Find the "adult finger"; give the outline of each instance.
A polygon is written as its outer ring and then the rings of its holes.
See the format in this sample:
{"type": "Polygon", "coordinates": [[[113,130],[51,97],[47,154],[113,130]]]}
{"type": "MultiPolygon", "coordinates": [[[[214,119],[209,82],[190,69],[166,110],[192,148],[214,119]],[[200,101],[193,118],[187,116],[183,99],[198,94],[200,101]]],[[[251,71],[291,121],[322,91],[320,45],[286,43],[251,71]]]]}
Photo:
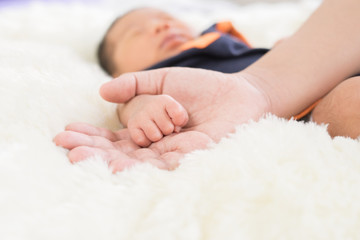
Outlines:
{"type": "MultiPolygon", "coordinates": [[[[168,165],[170,164],[162,158],[157,152],[151,149],[147,148],[142,148],[130,153],[129,152],[129,157],[136,159],[142,162],[143,163],[148,163],[160,169],[170,170],[175,169],[177,165],[176,166],[172,165],[168,165]]],[[[177,160],[181,157],[178,157],[177,160]]]]}
{"type": "Polygon", "coordinates": [[[96,148],[84,146],[79,147],[75,148],[68,153],[68,157],[71,162],[74,163],[85,160],[91,157],[95,157],[97,156],[107,162],[114,172],[121,171],[134,165],[140,161],[137,160],[130,157],[126,154],[120,151],[111,149],[109,150],[105,150],[100,148],[96,148]]]}
{"type": "Polygon", "coordinates": [[[118,136],[113,132],[108,129],[97,127],[87,123],[83,123],[77,122],[75,123],[71,123],[65,127],[65,128],[66,131],[70,131],[82,133],[91,136],[100,136],[109,139],[110,141],[114,141],[118,140],[118,136]]]}
{"type": "Polygon", "coordinates": [[[126,154],[134,151],[140,148],[140,146],[133,141],[131,140],[121,140],[113,143],[115,147],[115,149],[119,150],[126,154]]]}
{"type": "Polygon", "coordinates": [[[178,165],[179,156],[175,157],[178,153],[170,154],[169,152],[168,157],[172,156],[172,161],[165,161],[156,154],[149,149],[140,149],[136,151],[130,156],[120,151],[111,149],[105,150],[104,149],[85,146],[81,146],[71,150],[68,154],[69,162],[76,163],[88,159],[92,157],[99,157],[103,160],[107,162],[113,173],[124,170],[133,166],[140,163],[148,163],[160,169],[171,170],[175,169],[178,165]]]}
{"type": "Polygon", "coordinates": [[[91,136],[100,136],[108,139],[111,141],[125,140],[129,140],[131,139],[130,134],[127,128],[125,128],[115,131],[114,132],[108,129],[99,127],[96,127],[90,124],[77,122],[78,123],[72,123],[66,126],[65,130],[70,131],[72,131],[82,133],[91,136]]]}
{"type": "Polygon", "coordinates": [[[165,68],[161,69],[148,71],[136,72],[123,74],[109,82],[105,83],[100,89],[100,95],[106,100],[110,102],[119,103],[124,103],[126,102],[135,96],[141,94],[150,94],[154,95],[158,94],[162,94],[162,90],[164,79],[165,79],[169,69],[165,68]]]}
{"type": "Polygon", "coordinates": [[[161,155],[160,158],[166,165],[168,170],[172,170],[176,169],[179,166],[180,162],[179,164],[180,159],[184,156],[184,153],[173,151],[175,152],[169,152],[161,155]]]}
{"type": "Polygon", "coordinates": [[[127,156],[124,158],[115,160],[110,162],[109,165],[112,169],[113,173],[118,172],[131,167],[135,165],[135,164],[144,163],[148,163],[157,168],[167,170],[171,170],[166,163],[158,159],[154,158],[148,158],[141,161],[140,161],[137,159],[131,158],[127,156]]]}
{"type": "Polygon", "coordinates": [[[61,146],[68,149],[72,149],[81,146],[97,147],[105,149],[112,148],[114,148],[113,142],[112,142],[106,138],[97,136],[90,136],[86,134],[81,133],[72,131],[64,131],[55,136],[56,137],[52,140],[57,144],[55,145],[61,146]]]}
{"type": "Polygon", "coordinates": [[[149,148],[153,150],[161,155],[172,152],[183,153],[187,153],[195,150],[202,149],[206,149],[212,140],[209,136],[201,132],[195,131],[185,131],[187,132],[182,132],[164,137],[161,141],[151,144],[149,148]]]}
{"type": "MultiPolygon", "coordinates": [[[[84,146],[80,146],[71,150],[68,155],[70,162],[74,163],[86,160],[92,157],[99,157],[108,163],[109,167],[111,168],[114,173],[120,171],[122,171],[135,165],[141,163],[148,163],[160,169],[171,170],[175,169],[178,165],[178,161],[174,161],[174,157],[177,153],[171,154],[171,152],[168,156],[173,155],[172,161],[165,161],[161,158],[154,152],[149,149],[140,149],[134,152],[130,155],[124,153],[120,151],[111,149],[103,150],[105,149],[84,146]]],[[[180,159],[177,156],[176,159],[180,159]]]]}

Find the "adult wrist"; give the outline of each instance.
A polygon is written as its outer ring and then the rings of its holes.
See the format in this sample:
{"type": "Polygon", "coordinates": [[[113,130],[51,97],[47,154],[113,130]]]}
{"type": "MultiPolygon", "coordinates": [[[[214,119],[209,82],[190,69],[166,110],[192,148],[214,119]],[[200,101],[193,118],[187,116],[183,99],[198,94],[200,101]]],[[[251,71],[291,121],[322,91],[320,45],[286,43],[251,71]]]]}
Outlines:
{"type": "Polygon", "coordinates": [[[276,108],[276,103],[280,100],[278,100],[276,95],[273,91],[272,87],[268,84],[266,80],[271,78],[268,74],[264,74],[266,73],[261,71],[255,71],[246,69],[242,71],[234,74],[240,81],[246,81],[258,91],[262,99],[258,100],[263,102],[262,106],[264,106],[263,109],[265,115],[267,113],[278,114],[276,108]]]}

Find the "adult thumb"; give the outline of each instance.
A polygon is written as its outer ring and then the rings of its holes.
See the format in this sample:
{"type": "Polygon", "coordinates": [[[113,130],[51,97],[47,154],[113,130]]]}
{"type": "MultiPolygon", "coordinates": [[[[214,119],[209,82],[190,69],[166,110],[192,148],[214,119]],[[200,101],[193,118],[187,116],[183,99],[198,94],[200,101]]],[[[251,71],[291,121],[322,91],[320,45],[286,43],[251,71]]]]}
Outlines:
{"type": "Polygon", "coordinates": [[[162,94],[162,87],[167,74],[169,69],[164,68],[162,69],[152,70],[148,71],[136,72],[123,74],[116,78],[102,85],[100,89],[100,95],[106,100],[110,102],[119,103],[124,103],[128,101],[137,95],[146,94],[155,95],[162,94]]]}

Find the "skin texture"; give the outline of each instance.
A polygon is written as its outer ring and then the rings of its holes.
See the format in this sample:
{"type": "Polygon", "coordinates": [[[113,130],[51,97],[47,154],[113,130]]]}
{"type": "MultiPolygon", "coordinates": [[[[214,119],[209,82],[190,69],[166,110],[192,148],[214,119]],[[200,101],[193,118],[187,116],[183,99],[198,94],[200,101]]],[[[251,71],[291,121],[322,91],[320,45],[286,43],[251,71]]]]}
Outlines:
{"type": "Polygon", "coordinates": [[[271,100],[272,112],[279,116],[288,118],[297,114],[317,100],[321,98],[335,88],[337,84],[354,75],[360,72],[360,36],[357,32],[360,22],[360,2],[356,0],[346,0],[342,1],[334,0],[325,0],[296,33],[245,70],[246,73],[253,76],[255,80],[254,84],[262,88],[264,92],[268,93],[271,100]]]}
{"type": "MultiPolygon", "coordinates": [[[[121,73],[141,70],[161,61],[178,54],[182,51],[181,46],[185,43],[195,38],[191,28],[183,22],[168,14],[158,9],[150,8],[142,8],[131,11],[116,21],[106,36],[109,55],[111,51],[113,65],[117,67],[113,76],[117,76],[121,73]]],[[[142,96],[118,106],[118,113],[121,124],[128,128],[132,140],[141,147],[148,147],[150,143],[159,141],[162,137],[178,131],[187,123],[188,117],[184,108],[171,97],[163,95],[164,96],[142,96]]]]}
{"type": "Polygon", "coordinates": [[[109,132],[81,124],[69,126],[66,131],[59,134],[54,139],[56,144],[69,149],[69,159],[74,162],[82,160],[89,156],[100,155],[107,161],[114,171],[119,171],[138,162],[147,162],[161,168],[172,169],[178,165],[178,161],[183,154],[195,149],[205,148],[209,142],[218,140],[234,130],[236,125],[258,119],[266,113],[272,113],[281,117],[290,117],[300,112],[312,103],[327,94],[339,83],[360,71],[360,36],[357,32],[360,27],[360,2],[356,0],[325,0],[309,19],[295,34],[279,45],[250,67],[237,74],[226,74],[210,71],[197,69],[177,68],[125,74],[102,86],[100,93],[105,100],[118,103],[123,103],[138,95],[147,94],[157,95],[164,94],[171,96],[185,108],[189,116],[189,120],[180,133],[170,135],[144,149],[140,149],[134,146],[132,141],[125,137],[128,130],[123,130],[117,133],[109,132]],[[122,141],[126,141],[126,148],[120,146],[122,141]]]}
{"type": "Polygon", "coordinates": [[[188,115],[185,109],[176,101],[171,97],[167,95],[141,95],[131,101],[127,104],[119,106],[118,110],[119,114],[119,118],[122,123],[127,123],[123,126],[128,128],[132,140],[138,145],[142,147],[147,147],[153,142],[161,140],[164,135],[169,135],[175,132],[179,132],[181,128],[187,124],[188,120],[188,115]]]}
{"type": "Polygon", "coordinates": [[[196,149],[202,149],[207,147],[209,143],[218,141],[229,133],[234,131],[236,126],[249,120],[248,115],[253,119],[258,119],[264,112],[258,109],[265,109],[268,103],[261,93],[245,79],[233,74],[224,74],[207,70],[176,68],[172,68],[143,72],[125,74],[101,87],[100,93],[107,100],[113,102],[125,102],[137,94],[163,94],[170,95],[186,109],[189,115],[189,122],[178,132],[165,137],[159,141],[150,145],[149,148],[139,148],[131,139],[127,129],[116,132],[97,128],[84,124],[70,124],[65,131],[57,135],[54,140],[56,144],[69,149],[69,160],[75,162],[83,160],[90,156],[99,155],[106,159],[114,171],[120,171],[139,162],[148,162],[158,167],[168,169],[174,169],[178,164],[179,159],[186,153],[196,149]],[[183,71],[185,70],[192,81],[184,81],[183,71]],[[244,103],[242,106],[233,102],[244,103]],[[122,94],[118,94],[120,90],[122,94]]]}
{"type": "Polygon", "coordinates": [[[109,31],[106,38],[116,69],[112,76],[116,77],[122,73],[143,70],[160,61],[175,55],[181,52],[181,46],[195,37],[192,29],[188,27],[185,23],[160,10],[151,8],[142,8],[130,12],[118,20],[109,31]]]}
{"type": "MultiPolygon", "coordinates": [[[[193,39],[190,28],[186,24],[179,20],[160,10],[151,8],[141,8],[130,12],[115,22],[115,23],[106,36],[108,43],[114,49],[113,54],[114,54],[113,61],[116,66],[116,74],[130,71],[141,70],[146,66],[150,66],[160,61],[179,53],[183,44],[193,39]]],[[[118,105],[118,113],[119,119],[123,126],[129,129],[131,139],[137,144],[142,147],[147,147],[153,142],[159,141],[162,137],[178,131],[188,122],[188,117],[185,109],[171,97],[166,95],[156,96],[146,95],[148,96],[139,96],[123,104],[118,105]]]]}
{"type": "Polygon", "coordinates": [[[209,137],[202,133],[194,131],[190,131],[179,134],[174,134],[167,136],[160,141],[152,144],[147,148],[141,148],[131,140],[128,129],[124,129],[114,132],[104,128],[100,128],[84,123],[72,123],[67,126],[65,131],[57,135],[54,139],[55,143],[65,148],[69,149],[68,157],[71,163],[75,163],[94,156],[99,156],[107,162],[114,173],[131,167],[139,163],[148,163],[161,169],[172,170],[176,168],[179,164],[179,159],[185,154],[197,149],[204,149],[212,141],[209,137]]]}
{"type": "Polygon", "coordinates": [[[343,136],[353,138],[357,138],[360,134],[360,112],[357,110],[360,109],[360,77],[353,77],[341,83],[332,91],[321,100],[319,104],[314,110],[312,114],[312,120],[320,124],[327,124],[329,133],[332,137],[339,136],[343,136]]]}

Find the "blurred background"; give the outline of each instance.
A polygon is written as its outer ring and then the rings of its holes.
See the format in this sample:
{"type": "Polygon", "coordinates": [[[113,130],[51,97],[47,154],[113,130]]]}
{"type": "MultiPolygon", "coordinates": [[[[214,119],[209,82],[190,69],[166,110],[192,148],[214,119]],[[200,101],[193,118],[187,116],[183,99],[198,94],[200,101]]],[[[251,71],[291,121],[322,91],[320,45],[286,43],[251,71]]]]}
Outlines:
{"type": "MultiPolygon", "coordinates": [[[[0,0],[0,6],[20,5],[29,3],[34,2],[74,2],[93,3],[98,2],[96,3],[110,2],[108,1],[113,2],[112,0],[0,0]]],[[[258,2],[272,3],[279,2],[291,2],[300,1],[298,0],[221,0],[224,2],[229,2],[241,4],[248,4],[258,2]]],[[[119,0],[118,3],[125,2],[127,1],[125,0],[119,0]]],[[[169,0],[167,4],[171,4],[173,1],[169,0]]],[[[218,0],[208,0],[211,1],[220,1],[218,0]]],[[[174,1],[176,2],[178,2],[179,1],[174,1]]]]}

